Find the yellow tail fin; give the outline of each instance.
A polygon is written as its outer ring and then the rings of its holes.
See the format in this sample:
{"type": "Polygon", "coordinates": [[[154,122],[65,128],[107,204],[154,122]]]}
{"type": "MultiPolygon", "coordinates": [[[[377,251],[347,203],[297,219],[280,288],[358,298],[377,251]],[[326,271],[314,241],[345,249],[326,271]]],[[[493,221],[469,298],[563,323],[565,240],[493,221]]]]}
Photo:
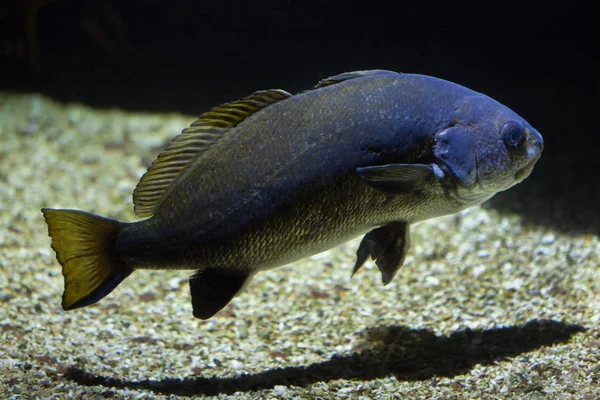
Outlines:
{"type": "Polygon", "coordinates": [[[120,222],[77,210],[64,210],[43,208],[42,212],[48,225],[49,235],[52,239],[52,246],[63,271],[65,286],[62,303],[62,307],[66,310],[82,307],[93,304],[107,295],[124,279],[133,271],[123,265],[113,256],[113,249],[120,222]]]}

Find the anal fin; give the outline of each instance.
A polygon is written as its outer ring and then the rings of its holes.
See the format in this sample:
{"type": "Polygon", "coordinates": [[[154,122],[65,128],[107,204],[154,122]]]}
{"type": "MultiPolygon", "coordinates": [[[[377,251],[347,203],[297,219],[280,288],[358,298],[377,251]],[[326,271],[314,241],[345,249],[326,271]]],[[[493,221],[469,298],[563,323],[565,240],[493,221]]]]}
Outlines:
{"type": "Polygon", "coordinates": [[[409,224],[401,221],[396,221],[375,229],[366,234],[362,240],[357,251],[357,260],[352,275],[354,275],[362,266],[369,256],[374,260],[382,275],[382,281],[384,285],[389,283],[393,278],[397,271],[402,265],[407,255],[410,244],[409,224]]]}
{"type": "Polygon", "coordinates": [[[194,317],[202,319],[209,319],[228,304],[243,288],[249,277],[249,274],[226,272],[216,268],[210,268],[201,270],[191,277],[190,284],[193,312],[194,317]]]}

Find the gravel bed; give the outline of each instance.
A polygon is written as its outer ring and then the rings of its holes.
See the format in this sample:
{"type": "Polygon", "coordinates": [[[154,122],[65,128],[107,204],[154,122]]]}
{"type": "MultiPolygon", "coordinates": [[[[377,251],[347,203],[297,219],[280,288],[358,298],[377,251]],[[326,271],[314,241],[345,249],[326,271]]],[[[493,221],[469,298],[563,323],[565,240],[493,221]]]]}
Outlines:
{"type": "Polygon", "coordinates": [[[186,271],[137,271],[97,305],[65,313],[60,305],[64,282],[39,208],[44,207],[75,208],[126,221],[135,221],[130,197],[137,181],[160,149],[196,116],[132,113],[116,110],[96,110],[75,104],[63,105],[37,95],[0,92],[0,399],[170,399],[188,396],[227,399],[383,399],[406,398],[459,399],[595,399],[600,397],[600,238],[592,233],[569,234],[544,226],[528,225],[520,214],[500,213],[491,208],[477,207],[459,214],[417,224],[412,230],[412,248],[406,262],[391,284],[384,287],[377,269],[370,261],[354,278],[350,278],[359,239],[297,263],[257,275],[246,291],[208,322],[195,319],[192,314],[186,271]]]}

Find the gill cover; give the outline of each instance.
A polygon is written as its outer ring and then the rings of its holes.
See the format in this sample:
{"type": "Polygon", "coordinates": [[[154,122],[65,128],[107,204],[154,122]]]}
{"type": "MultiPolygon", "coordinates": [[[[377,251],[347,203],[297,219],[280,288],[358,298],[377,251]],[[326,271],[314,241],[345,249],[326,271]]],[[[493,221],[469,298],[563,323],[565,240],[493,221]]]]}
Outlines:
{"type": "Polygon", "coordinates": [[[454,126],[444,130],[436,135],[434,149],[434,155],[445,164],[455,178],[460,184],[467,185],[471,185],[475,183],[477,178],[477,169],[478,165],[476,147],[476,137],[465,128],[458,126],[454,126]]]}

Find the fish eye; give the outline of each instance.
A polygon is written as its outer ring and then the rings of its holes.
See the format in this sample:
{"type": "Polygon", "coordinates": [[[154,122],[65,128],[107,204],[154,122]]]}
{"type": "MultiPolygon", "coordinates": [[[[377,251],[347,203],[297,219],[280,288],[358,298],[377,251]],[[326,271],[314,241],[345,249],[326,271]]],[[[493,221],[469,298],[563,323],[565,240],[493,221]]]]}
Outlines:
{"type": "Polygon", "coordinates": [[[525,128],[520,122],[516,121],[508,121],[501,127],[501,134],[504,142],[506,146],[514,148],[520,144],[524,136],[524,132],[525,128]]]}

